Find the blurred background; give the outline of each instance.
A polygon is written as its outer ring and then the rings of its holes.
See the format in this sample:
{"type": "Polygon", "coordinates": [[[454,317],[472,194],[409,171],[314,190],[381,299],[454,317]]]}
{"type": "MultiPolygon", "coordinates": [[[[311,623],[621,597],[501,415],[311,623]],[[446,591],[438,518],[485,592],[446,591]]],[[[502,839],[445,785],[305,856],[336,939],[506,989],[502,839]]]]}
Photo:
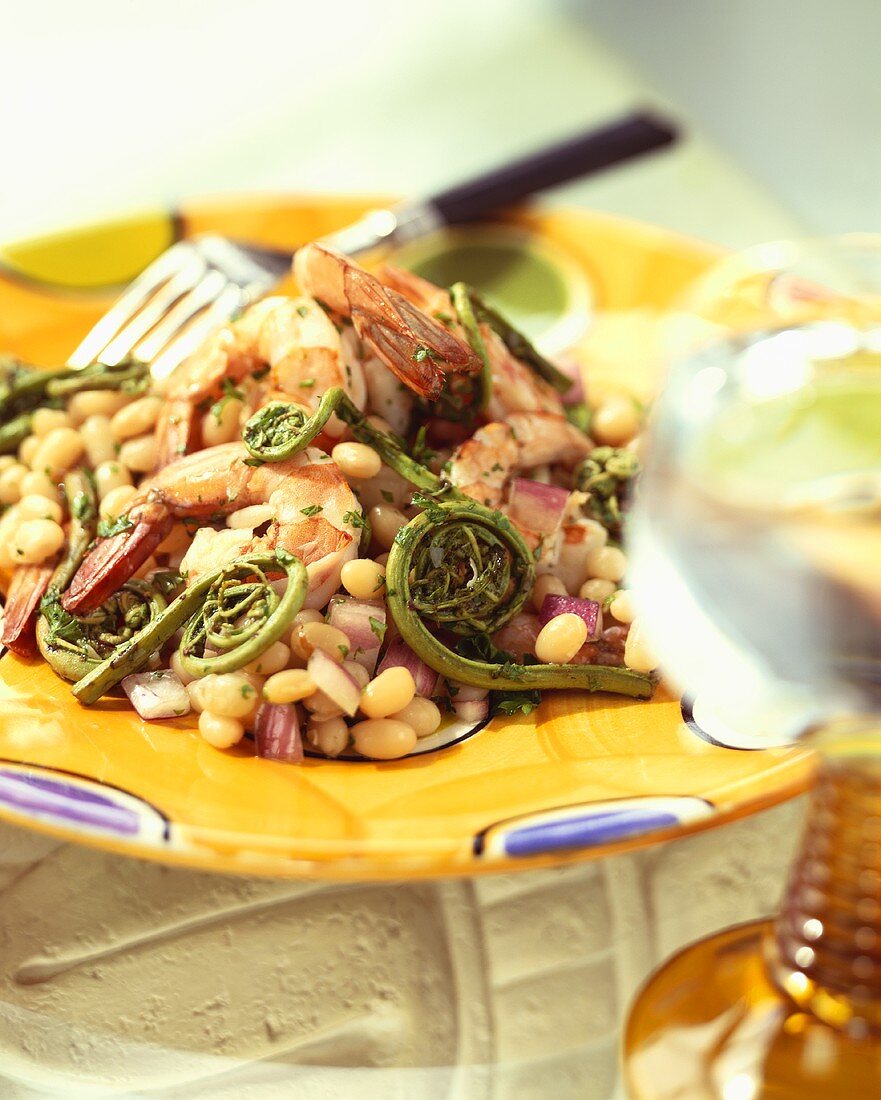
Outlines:
{"type": "Polygon", "coordinates": [[[874,0],[844,0],[833,7],[821,0],[742,0],[729,4],[684,0],[481,0],[307,3],[300,0],[154,0],[148,5],[121,5],[112,0],[50,0],[25,4],[2,0],[0,129],[3,139],[0,238],[7,239],[138,207],[172,203],[178,196],[235,190],[364,190],[413,195],[611,115],[636,102],[665,100],[695,134],[677,154],[568,188],[559,198],[636,216],[738,247],[796,225],[815,232],[876,228],[881,222],[881,143],[876,138],[881,102],[876,60],[881,38],[881,6],[874,0]]]}

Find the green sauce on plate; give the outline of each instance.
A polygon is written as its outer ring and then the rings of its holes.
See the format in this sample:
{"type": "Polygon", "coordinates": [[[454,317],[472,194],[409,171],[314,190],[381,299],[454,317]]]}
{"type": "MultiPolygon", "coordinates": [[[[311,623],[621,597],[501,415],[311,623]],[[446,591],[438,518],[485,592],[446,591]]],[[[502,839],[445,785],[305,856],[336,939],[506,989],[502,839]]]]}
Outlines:
{"type": "Polygon", "coordinates": [[[566,311],[569,303],[568,289],[558,269],[538,253],[513,241],[510,245],[478,241],[458,241],[447,246],[444,250],[415,261],[411,267],[416,273],[440,286],[447,286],[457,281],[463,281],[477,288],[516,326],[532,337],[539,336],[557,322],[566,311]]]}

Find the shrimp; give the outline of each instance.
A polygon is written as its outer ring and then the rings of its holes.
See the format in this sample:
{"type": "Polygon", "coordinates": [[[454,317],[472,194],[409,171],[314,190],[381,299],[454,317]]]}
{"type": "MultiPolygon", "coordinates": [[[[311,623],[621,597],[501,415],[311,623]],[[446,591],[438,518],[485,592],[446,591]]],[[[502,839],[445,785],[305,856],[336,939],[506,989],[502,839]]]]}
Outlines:
{"type": "Polygon", "coordinates": [[[249,308],[239,319],[220,329],[171,375],[165,386],[166,401],[157,425],[158,468],[199,447],[197,414],[201,406],[220,397],[225,383],[234,385],[266,371],[260,400],[294,400],[313,409],[327,389],[341,386],[360,409],[366,396],[363,374],[351,343],[344,343],[334,324],[317,302],[307,297],[291,298],[277,296],[264,299],[249,308]]]}
{"type": "Polygon", "coordinates": [[[322,607],[339,586],[341,566],[357,554],[361,507],[335,463],[317,448],[308,448],[283,463],[249,466],[249,454],[242,443],[236,442],[209,448],[174,462],[146,483],[125,513],[126,530],[99,540],[80,566],[61,602],[70,613],[95,609],[133,575],[166,537],[177,518],[215,519],[253,504],[266,504],[270,510],[266,532],[261,535],[252,530],[200,530],[182,563],[190,580],[225,561],[245,555],[282,549],[298,556],[306,567],[310,590],[306,606],[322,607]]]}
{"type": "Polygon", "coordinates": [[[545,412],[517,412],[509,415],[504,423],[494,422],[481,427],[457,449],[451,460],[449,475],[452,484],[480,503],[493,507],[501,502],[507,482],[516,471],[550,463],[573,466],[592,450],[592,442],[563,416],[545,412]]]}
{"type": "MultiPolygon", "coordinates": [[[[563,415],[564,407],[557,391],[531,368],[514,357],[499,334],[488,323],[482,322],[478,327],[489,362],[492,384],[486,415],[490,421],[505,420],[509,414],[520,412],[543,412],[563,415]]],[[[446,328],[464,340],[465,333],[457,318],[457,314],[449,292],[408,271],[385,264],[379,271],[379,278],[387,286],[400,294],[422,311],[443,322],[446,328]]]]}
{"type": "Polygon", "coordinates": [[[477,374],[483,365],[466,340],[450,331],[398,291],[385,285],[347,257],[320,244],[312,243],[299,248],[294,258],[294,274],[301,289],[321,301],[334,313],[351,319],[356,332],[367,347],[405,386],[424,397],[436,399],[442,391],[446,372],[477,374]]]}
{"type": "Polygon", "coordinates": [[[41,600],[48,588],[54,571],[54,565],[20,566],[14,570],[8,589],[0,639],[0,643],[20,655],[31,656],[37,652],[34,629],[41,600]]]}

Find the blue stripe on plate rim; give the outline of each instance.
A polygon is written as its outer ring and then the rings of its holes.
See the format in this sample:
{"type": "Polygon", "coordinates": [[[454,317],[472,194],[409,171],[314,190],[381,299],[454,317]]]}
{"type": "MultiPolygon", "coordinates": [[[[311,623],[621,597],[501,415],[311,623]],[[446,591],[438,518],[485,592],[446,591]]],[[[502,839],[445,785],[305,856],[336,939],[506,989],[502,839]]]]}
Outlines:
{"type": "Polygon", "coordinates": [[[12,811],[25,817],[54,824],[84,834],[119,836],[155,847],[169,843],[171,827],[169,819],[157,808],[143,799],[119,788],[70,771],[0,759],[0,804],[12,811]]]}
{"type": "Polygon", "coordinates": [[[693,796],[634,796],[626,798],[578,804],[542,811],[493,824],[475,836],[473,849],[476,856],[487,859],[527,858],[531,856],[591,848],[629,839],[700,820],[713,815],[716,809],[708,800],[693,796]]]}

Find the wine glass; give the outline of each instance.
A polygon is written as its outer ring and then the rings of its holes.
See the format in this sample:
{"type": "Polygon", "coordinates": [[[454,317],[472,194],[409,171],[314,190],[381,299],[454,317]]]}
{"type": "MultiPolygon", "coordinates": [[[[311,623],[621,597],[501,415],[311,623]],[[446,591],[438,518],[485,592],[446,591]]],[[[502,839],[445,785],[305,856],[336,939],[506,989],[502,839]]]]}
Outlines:
{"type": "Polygon", "coordinates": [[[631,552],[640,620],[670,682],[722,713],[735,702],[742,721],[746,701],[756,714],[782,700],[796,709],[819,759],[804,837],[777,918],[737,927],[688,947],[651,977],[632,1010],[625,1038],[625,1071],[631,1095],[638,1100],[831,1100],[881,1097],[881,238],[857,237],[817,243],[767,245],[724,262],[699,285],[689,303],[686,353],[673,368],[653,415],[645,470],[631,523],[631,552]]]}

